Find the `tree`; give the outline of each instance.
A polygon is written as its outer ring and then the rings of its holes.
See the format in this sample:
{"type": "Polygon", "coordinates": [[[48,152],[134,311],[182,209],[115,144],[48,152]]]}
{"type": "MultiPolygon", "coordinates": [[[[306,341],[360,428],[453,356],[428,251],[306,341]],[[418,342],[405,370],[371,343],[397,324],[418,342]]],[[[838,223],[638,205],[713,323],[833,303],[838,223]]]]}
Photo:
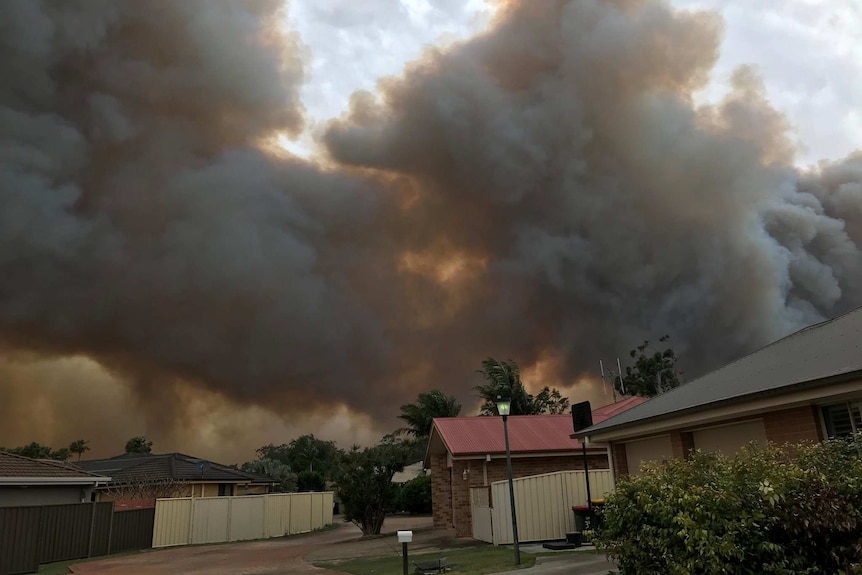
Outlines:
{"type": "Polygon", "coordinates": [[[149,441],[143,436],[137,436],[127,440],[125,447],[125,453],[130,454],[148,454],[152,452],[153,441],[149,441]]]}
{"type": "Polygon", "coordinates": [[[399,495],[399,487],[391,481],[394,474],[403,470],[410,453],[410,447],[406,443],[388,436],[376,446],[364,449],[355,446],[349,451],[341,455],[335,472],[336,492],[343,505],[344,517],[358,526],[364,535],[379,534],[385,518],[386,510],[394,505],[399,495]]]}
{"type": "Polygon", "coordinates": [[[260,459],[253,461],[244,463],[240,470],[264,476],[278,483],[273,491],[283,493],[296,492],[298,487],[297,474],[292,472],[289,466],[277,460],[269,459],[260,459]]]}
{"type": "Polygon", "coordinates": [[[6,451],[6,452],[34,459],[52,459],[60,461],[65,461],[69,459],[71,453],[69,448],[62,448],[55,451],[49,446],[45,446],[32,441],[29,445],[12,448],[0,448],[0,451],[6,451]]]}
{"type": "Polygon", "coordinates": [[[297,490],[301,492],[320,492],[325,490],[326,486],[326,482],[323,476],[319,472],[313,471],[304,471],[298,474],[297,485],[297,490]]]}
{"type": "Polygon", "coordinates": [[[430,434],[433,419],[440,417],[455,417],[459,415],[462,406],[455,397],[446,394],[438,389],[418,394],[416,402],[410,404],[402,405],[400,418],[407,423],[407,427],[400,429],[399,432],[406,433],[418,438],[427,438],[430,434]]]}
{"type": "Polygon", "coordinates": [[[558,414],[566,412],[569,406],[569,400],[561,396],[560,390],[544,387],[537,396],[529,394],[520,379],[520,373],[517,365],[514,361],[502,362],[491,358],[482,361],[482,370],[478,370],[485,379],[485,383],[479,385],[474,388],[480,398],[485,400],[480,410],[480,415],[496,415],[496,401],[498,397],[511,399],[510,415],[558,414]]]}
{"type": "Polygon", "coordinates": [[[420,475],[409,481],[401,487],[400,498],[400,506],[402,510],[412,514],[426,514],[432,512],[432,500],[431,479],[430,475],[420,475]]]}
{"type": "Polygon", "coordinates": [[[80,462],[81,457],[85,452],[90,450],[89,444],[88,440],[81,439],[74,441],[70,444],[69,449],[70,453],[78,455],[78,459],[80,462]]]}
{"type": "MultiPolygon", "coordinates": [[[[651,397],[679,386],[681,373],[676,368],[676,355],[669,343],[667,349],[661,351],[652,349],[647,339],[628,354],[636,361],[634,367],[627,366],[621,382],[619,375],[614,378],[614,384],[616,389],[624,394],[651,397]]],[[[663,343],[670,341],[670,336],[666,335],[658,340],[663,343]]]]}
{"type": "Polygon", "coordinates": [[[280,461],[289,466],[291,470],[297,473],[304,471],[317,471],[326,479],[331,479],[332,470],[336,463],[339,451],[334,442],[317,439],[313,434],[307,434],[294,439],[288,444],[275,445],[267,444],[256,450],[259,459],[269,459],[280,461]]]}

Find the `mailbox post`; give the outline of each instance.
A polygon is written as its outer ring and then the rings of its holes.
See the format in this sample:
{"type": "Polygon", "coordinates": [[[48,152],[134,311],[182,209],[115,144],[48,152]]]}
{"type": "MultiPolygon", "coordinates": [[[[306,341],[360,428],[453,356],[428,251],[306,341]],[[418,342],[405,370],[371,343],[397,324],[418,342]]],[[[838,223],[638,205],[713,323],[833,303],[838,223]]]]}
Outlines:
{"type": "Polygon", "coordinates": [[[408,544],[412,541],[413,535],[413,531],[398,531],[397,534],[398,542],[402,544],[403,568],[403,575],[409,575],[408,573],[409,569],[408,564],[408,544]]]}

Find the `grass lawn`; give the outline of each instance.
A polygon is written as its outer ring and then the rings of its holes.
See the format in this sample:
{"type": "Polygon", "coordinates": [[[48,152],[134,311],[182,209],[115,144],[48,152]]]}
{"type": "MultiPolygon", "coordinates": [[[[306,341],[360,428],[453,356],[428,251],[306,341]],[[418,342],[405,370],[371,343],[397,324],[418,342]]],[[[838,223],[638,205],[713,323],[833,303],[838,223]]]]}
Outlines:
{"type": "Polygon", "coordinates": [[[46,564],[41,564],[37,573],[39,575],[64,575],[70,573],[69,566],[76,563],[80,563],[85,560],[79,559],[74,560],[46,564]]]}
{"type": "MultiPolygon", "coordinates": [[[[410,573],[414,572],[415,568],[412,562],[419,560],[431,560],[446,556],[452,569],[449,573],[460,574],[483,574],[494,573],[514,569],[514,552],[510,549],[489,546],[483,547],[409,555],[410,564],[409,569],[410,573]]],[[[390,557],[358,559],[335,563],[314,563],[318,567],[332,569],[356,575],[402,575],[402,559],[399,555],[390,557]]],[[[535,563],[535,555],[521,552],[521,568],[532,567],[535,563]]]]}

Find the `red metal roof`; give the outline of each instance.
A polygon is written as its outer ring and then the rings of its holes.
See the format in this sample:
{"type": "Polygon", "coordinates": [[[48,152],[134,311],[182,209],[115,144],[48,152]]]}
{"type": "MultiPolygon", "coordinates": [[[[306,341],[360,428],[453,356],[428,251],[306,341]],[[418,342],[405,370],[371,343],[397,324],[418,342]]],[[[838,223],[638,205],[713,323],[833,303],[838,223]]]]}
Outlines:
{"type": "MultiPolygon", "coordinates": [[[[579,441],[570,437],[573,433],[571,414],[551,415],[509,416],[508,420],[510,447],[512,453],[570,452],[582,449],[579,441]]],[[[434,418],[434,429],[438,433],[453,456],[496,454],[505,453],[505,446],[501,416],[475,416],[470,417],[434,418]]],[[[646,401],[644,397],[632,397],[593,410],[593,422],[598,423],[646,401]]]]}

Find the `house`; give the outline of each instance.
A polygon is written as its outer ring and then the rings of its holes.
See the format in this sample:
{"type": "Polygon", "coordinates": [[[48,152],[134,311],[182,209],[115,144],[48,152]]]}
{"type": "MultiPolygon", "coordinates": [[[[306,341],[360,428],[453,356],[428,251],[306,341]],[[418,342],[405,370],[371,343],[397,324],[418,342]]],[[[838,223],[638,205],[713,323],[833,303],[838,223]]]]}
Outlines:
{"type": "Polygon", "coordinates": [[[161,454],[126,454],[106,459],[81,461],[76,464],[87,471],[111,476],[111,481],[96,488],[94,501],[124,501],[126,507],[153,506],[156,498],[177,497],[206,497],[263,494],[268,493],[275,482],[270,479],[207,460],[178,453],[161,454]]]}
{"type": "Polygon", "coordinates": [[[805,328],[716,370],[621,414],[580,431],[577,436],[591,442],[610,443],[613,456],[613,467],[616,474],[638,473],[642,462],[684,457],[691,450],[720,451],[729,457],[750,441],[782,443],[806,440],[815,441],[862,431],[862,307],[842,316],[805,328]]]}
{"type": "MultiPolygon", "coordinates": [[[[488,487],[494,482],[507,478],[505,446],[501,417],[478,417],[434,418],[424,464],[431,470],[433,522],[435,528],[454,528],[457,537],[472,536],[472,513],[471,488],[488,487]]],[[[582,445],[572,437],[573,424],[571,414],[553,415],[509,416],[508,422],[513,474],[514,478],[567,470],[583,469],[582,445]]],[[[635,397],[593,410],[593,421],[600,421],[642,403],[646,399],[635,397]]],[[[588,447],[588,462],[591,469],[607,469],[609,465],[608,447],[594,444],[588,447]]]]}
{"type": "Polygon", "coordinates": [[[0,452],[0,507],[11,507],[79,503],[90,500],[93,489],[110,481],[111,477],[87,472],[65,463],[57,461],[36,460],[5,452],[0,452]]]}

